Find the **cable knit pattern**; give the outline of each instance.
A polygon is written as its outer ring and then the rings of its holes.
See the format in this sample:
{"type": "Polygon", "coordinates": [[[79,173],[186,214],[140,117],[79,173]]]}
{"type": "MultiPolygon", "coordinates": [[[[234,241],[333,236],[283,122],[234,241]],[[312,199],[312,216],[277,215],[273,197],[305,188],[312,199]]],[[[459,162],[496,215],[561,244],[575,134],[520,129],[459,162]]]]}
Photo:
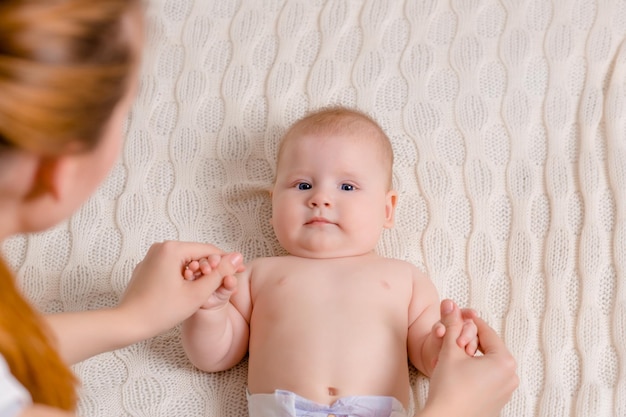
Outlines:
{"type": "MultiPolygon", "coordinates": [[[[138,97],[126,125],[126,141],[122,155],[100,190],[67,222],[45,233],[11,238],[2,248],[28,296],[45,312],[115,306],[135,266],[152,242],[173,239],[211,242],[227,250],[241,250],[247,259],[281,253],[269,224],[270,202],[266,191],[272,180],[278,140],[286,128],[308,110],[334,104],[358,107],[375,117],[391,137],[396,155],[393,181],[400,195],[396,227],[385,232],[378,248],[382,254],[409,260],[428,272],[442,295],[477,309],[498,331],[518,360],[521,383],[502,416],[585,417],[626,416],[626,3],[622,0],[264,0],[149,0],[147,10],[149,26],[138,97]]],[[[245,398],[246,362],[226,372],[207,374],[194,369],[183,354],[178,327],[150,340],[87,360],[74,368],[83,383],[79,411],[82,416],[190,416],[239,417],[247,415],[245,398]]],[[[415,409],[423,406],[429,382],[412,369],[411,378],[415,409]]]]}

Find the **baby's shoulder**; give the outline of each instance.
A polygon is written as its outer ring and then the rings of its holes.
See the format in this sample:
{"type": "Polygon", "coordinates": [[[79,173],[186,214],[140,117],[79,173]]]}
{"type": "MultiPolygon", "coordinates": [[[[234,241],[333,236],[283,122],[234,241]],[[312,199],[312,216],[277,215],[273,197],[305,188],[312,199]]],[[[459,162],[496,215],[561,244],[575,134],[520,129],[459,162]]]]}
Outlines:
{"type": "Polygon", "coordinates": [[[248,267],[253,268],[258,268],[269,267],[283,263],[285,262],[284,256],[270,256],[268,257],[259,257],[252,260],[247,264],[248,267]]]}
{"type": "Polygon", "coordinates": [[[386,267],[396,268],[403,269],[409,271],[418,270],[417,266],[410,262],[401,259],[386,257],[378,257],[374,262],[378,262],[381,266],[386,267]]]}
{"type": "Polygon", "coordinates": [[[283,256],[271,256],[269,257],[262,257],[256,258],[252,260],[246,264],[246,269],[251,276],[258,275],[262,275],[270,273],[278,268],[286,268],[289,263],[287,257],[283,256]]]}
{"type": "Polygon", "coordinates": [[[415,280],[428,279],[427,274],[423,270],[413,263],[405,260],[393,258],[381,258],[381,267],[382,267],[389,271],[390,269],[395,274],[399,274],[405,276],[410,276],[415,280]]]}

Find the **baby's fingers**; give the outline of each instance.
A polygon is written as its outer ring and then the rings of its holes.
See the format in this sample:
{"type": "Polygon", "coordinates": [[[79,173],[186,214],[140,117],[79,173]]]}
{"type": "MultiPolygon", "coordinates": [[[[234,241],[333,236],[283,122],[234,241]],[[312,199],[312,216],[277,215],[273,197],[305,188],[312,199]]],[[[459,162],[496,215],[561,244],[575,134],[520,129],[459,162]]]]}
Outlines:
{"type": "Polygon", "coordinates": [[[215,295],[220,301],[228,301],[233,294],[236,290],[236,284],[237,282],[235,276],[226,276],[221,286],[216,290],[215,295]]]}
{"type": "Polygon", "coordinates": [[[465,308],[461,309],[462,318],[465,320],[472,320],[477,317],[479,317],[479,316],[476,310],[469,308],[465,308]]]}
{"type": "Polygon", "coordinates": [[[225,277],[223,282],[222,285],[226,290],[231,292],[232,293],[236,292],[238,282],[236,277],[232,275],[225,277]]]}
{"type": "Polygon", "coordinates": [[[207,275],[211,273],[213,269],[217,267],[221,258],[221,256],[217,255],[212,255],[208,257],[210,258],[204,258],[200,259],[199,264],[199,270],[202,275],[207,275]],[[218,258],[216,259],[211,259],[213,258],[218,258]]]}
{"type": "Polygon", "coordinates": [[[446,332],[446,329],[444,324],[440,321],[437,321],[433,326],[432,331],[435,336],[439,338],[443,338],[446,332]]]}
{"type": "Polygon", "coordinates": [[[207,259],[208,264],[211,269],[215,268],[218,266],[221,259],[221,255],[217,254],[211,254],[207,259]]]}
{"type": "MultiPolygon", "coordinates": [[[[211,273],[220,263],[222,259],[222,255],[215,253],[201,259],[199,264],[200,266],[200,270],[203,275],[207,275],[211,273]]],[[[245,270],[243,263],[238,269],[237,267],[237,272],[241,272],[245,270]]]]}
{"type": "Polygon", "coordinates": [[[187,264],[183,272],[184,278],[188,280],[194,280],[198,278],[203,275],[208,275],[218,266],[221,259],[221,255],[213,254],[207,257],[197,260],[193,260],[187,264]]]}
{"type": "Polygon", "coordinates": [[[200,262],[196,260],[193,260],[186,265],[183,271],[183,277],[187,280],[193,280],[197,278],[200,274],[200,262]]]}
{"type": "Polygon", "coordinates": [[[465,350],[469,357],[470,356],[475,356],[478,350],[478,339],[473,339],[465,346],[465,350]]]}
{"type": "Polygon", "coordinates": [[[478,330],[476,325],[473,320],[464,320],[463,327],[460,335],[457,340],[458,347],[464,348],[469,355],[473,356],[478,348],[478,338],[477,334],[478,330]]]}

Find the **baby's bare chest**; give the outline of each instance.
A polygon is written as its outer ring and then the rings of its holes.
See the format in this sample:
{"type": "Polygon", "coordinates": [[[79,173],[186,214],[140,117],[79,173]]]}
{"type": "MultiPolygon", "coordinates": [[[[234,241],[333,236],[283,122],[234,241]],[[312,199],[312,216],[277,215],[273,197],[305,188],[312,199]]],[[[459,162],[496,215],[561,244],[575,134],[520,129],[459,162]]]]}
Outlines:
{"type": "Polygon", "coordinates": [[[259,281],[252,284],[253,313],[271,317],[275,320],[282,320],[286,317],[314,317],[322,320],[339,322],[343,321],[376,320],[398,320],[406,317],[412,289],[411,278],[400,268],[380,267],[376,265],[367,265],[356,267],[343,267],[335,265],[331,267],[312,265],[292,271],[289,267],[282,268],[278,266],[264,272],[262,276],[255,277],[259,281]]]}

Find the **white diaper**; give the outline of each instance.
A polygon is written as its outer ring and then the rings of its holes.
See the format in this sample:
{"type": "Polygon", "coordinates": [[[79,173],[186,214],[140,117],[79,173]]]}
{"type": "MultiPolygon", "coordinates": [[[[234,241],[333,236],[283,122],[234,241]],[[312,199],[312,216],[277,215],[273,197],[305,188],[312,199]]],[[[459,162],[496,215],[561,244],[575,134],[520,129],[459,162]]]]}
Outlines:
{"type": "Polygon", "coordinates": [[[407,414],[402,405],[396,398],[387,396],[356,396],[342,397],[330,405],[316,403],[291,392],[277,389],[273,394],[248,394],[249,417],[406,417],[407,414]]]}

